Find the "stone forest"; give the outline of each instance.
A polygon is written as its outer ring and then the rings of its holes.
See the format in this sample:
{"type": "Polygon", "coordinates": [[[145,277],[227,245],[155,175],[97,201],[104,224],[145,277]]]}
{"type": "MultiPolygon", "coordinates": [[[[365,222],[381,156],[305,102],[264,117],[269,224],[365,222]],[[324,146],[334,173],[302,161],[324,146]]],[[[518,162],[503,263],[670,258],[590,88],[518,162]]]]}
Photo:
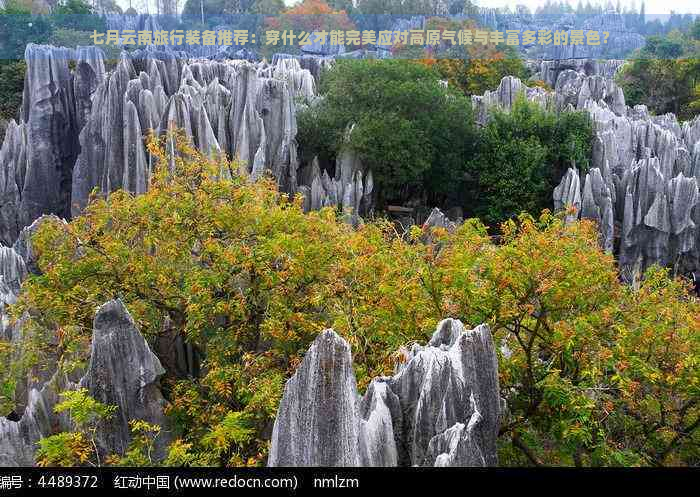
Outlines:
{"type": "Polygon", "coordinates": [[[0,8],[0,466],[698,466],[700,451],[700,18],[673,13],[660,21],[633,5],[544,3],[535,10],[439,0],[421,2],[225,0],[144,3],[143,8],[112,1],[0,0],[0,8]],[[333,29],[439,30],[605,30],[610,40],[602,45],[406,43],[213,46],[95,44],[89,35],[110,30],[133,30],[244,29],[261,37],[266,29],[322,30],[310,17],[323,15],[333,29]]]}

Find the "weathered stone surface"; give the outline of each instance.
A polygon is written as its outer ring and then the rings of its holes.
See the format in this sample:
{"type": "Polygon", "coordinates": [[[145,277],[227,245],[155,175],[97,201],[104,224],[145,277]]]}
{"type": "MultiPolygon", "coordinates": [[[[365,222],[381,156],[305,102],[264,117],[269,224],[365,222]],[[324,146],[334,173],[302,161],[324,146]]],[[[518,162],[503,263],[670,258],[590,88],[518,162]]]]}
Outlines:
{"type": "Polygon", "coordinates": [[[27,269],[23,258],[12,248],[0,246],[0,310],[5,305],[10,305],[14,303],[19,293],[21,284],[27,276],[27,269]]]}
{"type": "Polygon", "coordinates": [[[270,466],[356,466],[360,463],[358,448],[357,390],[349,344],[331,330],[326,330],[318,336],[308,351],[299,369],[287,382],[274,427],[269,462],[270,466]]]}
{"type": "Polygon", "coordinates": [[[0,242],[6,244],[12,244],[22,226],[19,213],[20,209],[21,196],[27,164],[27,147],[26,126],[11,120],[8,124],[0,153],[0,242]]]}
{"type": "MultiPolygon", "coordinates": [[[[276,178],[282,190],[290,193],[305,192],[297,180],[298,165],[296,135],[295,98],[312,99],[316,91],[315,77],[294,58],[277,58],[273,64],[240,60],[189,60],[185,55],[153,47],[123,54],[113,72],[105,72],[102,52],[94,47],[72,50],[47,46],[28,45],[26,54],[28,69],[20,124],[9,122],[0,153],[0,241],[8,245],[14,242],[20,230],[46,212],[65,217],[80,214],[94,188],[103,194],[122,188],[137,194],[147,190],[154,164],[144,145],[146,133],[164,134],[176,128],[183,129],[186,136],[210,158],[222,153],[242,161],[244,171],[256,180],[267,171],[276,178]]],[[[349,190],[343,184],[342,195],[347,195],[353,209],[357,209],[363,194],[355,177],[349,190]]],[[[139,25],[147,23],[147,18],[139,18],[139,25]]]]}
{"type": "Polygon", "coordinates": [[[29,44],[26,48],[27,71],[22,106],[22,120],[26,125],[26,169],[20,195],[18,221],[21,226],[26,226],[44,213],[66,214],[69,193],[65,187],[70,181],[72,168],[78,151],[73,78],[69,68],[69,60],[75,60],[74,50],[29,44]]]}
{"type": "MultiPolygon", "coordinates": [[[[347,219],[351,224],[355,225],[361,222],[360,216],[371,213],[373,206],[374,183],[372,171],[364,167],[358,154],[348,148],[341,151],[336,159],[334,176],[331,178],[327,171],[320,168],[316,157],[310,165],[302,169],[300,177],[301,183],[310,186],[307,191],[309,196],[305,208],[314,210],[330,206],[339,208],[347,215],[347,219]]],[[[351,127],[347,133],[347,140],[352,132],[351,127]]]]}
{"type": "Polygon", "coordinates": [[[22,229],[44,213],[54,213],[64,217],[69,213],[70,189],[73,168],[79,149],[78,135],[91,109],[91,97],[104,76],[105,70],[101,51],[94,47],[79,47],[75,50],[29,44],[24,52],[27,65],[20,124],[10,121],[0,154],[0,238],[4,244],[12,244],[22,229]],[[75,64],[75,69],[71,71],[70,64],[75,64]]]}
{"type": "Polygon", "coordinates": [[[553,95],[538,87],[530,88],[523,84],[518,78],[511,76],[506,76],[501,81],[497,89],[493,91],[488,91],[482,96],[476,95],[472,96],[472,104],[476,121],[479,125],[483,125],[488,121],[490,109],[496,106],[506,110],[510,110],[518,97],[520,95],[524,96],[527,100],[537,102],[544,106],[551,106],[554,101],[553,95]]]}
{"type": "Polygon", "coordinates": [[[90,396],[105,404],[117,406],[117,410],[113,418],[102,422],[98,427],[95,440],[100,458],[116,453],[123,454],[131,439],[129,421],[133,419],[141,419],[164,428],[156,442],[156,458],[162,456],[170,437],[163,409],[165,402],[159,390],[158,381],[164,371],[159,362],[136,327],[133,320],[120,300],[113,300],[100,307],[95,317],[90,360],[86,373],[79,381],[75,382],[57,372],[47,381],[40,385],[34,384],[30,386],[27,404],[19,421],[13,421],[0,416],[0,466],[33,466],[37,440],[61,431],[69,431],[73,428],[66,414],[58,415],[52,411],[59,399],[58,393],[78,388],[87,388],[90,396]]]}
{"type": "Polygon", "coordinates": [[[27,269],[24,260],[14,249],[0,245],[0,339],[8,341],[12,341],[13,337],[13,331],[10,325],[10,321],[6,311],[6,307],[15,303],[19,295],[21,284],[27,276],[27,269]]]}
{"type": "Polygon", "coordinates": [[[326,330],[314,341],[297,372],[287,383],[274,426],[269,466],[403,466],[410,465],[433,466],[492,466],[497,464],[496,444],[501,406],[495,350],[489,329],[485,324],[467,331],[459,320],[447,319],[441,322],[427,346],[414,346],[411,351],[404,351],[405,362],[399,365],[393,377],[374,379],[362,400],[358,396],[348,343],[331,330],[326,330]]]}
{"type": "Polygon", "coordinates": [[[607,252],[612,252],[614,240],[614,226],[612,200],[610,189],[603,179],[599,169],[594,167],[586,175],[583,191],[582,207],[580,214],[581,218],[594,220],[598,224],[599,230],[601,247],[607,252]]]}
{"type": "Polygon", "coordinates": [[[459,221],[453,221],[445,214],[439,209],[436,207],[431,210],[431,211],[423,225],[424,228],[433,227],[443,228],[450,232],[454,232],[457,228],[459,224],[459,221]]]}
{"type": "Polygon", "coordinates": [[[568,213],[565,221],[570,222],[577,218],[581,208],[581,195],[580,178],[577,170],[573,168],[569,168],[559,184],[554,190],[553,195],[555,211],[560,211],[568,209],[572,209],[574,213],[568,213]]]}
{"type": "Polygon", "coordinates": [[[124,453],[131,438],[129,426],[129,420],[139,419],[164,427],[163,436],[156,440],[156,446],[162,452],[167,442],[167,425],[163,411],[165,403],[159,389],[158,380],[165,372],[158,359],[150,349],[121,300],[113,300],[98,308],[94,322],[90,361],[85,375],[79,383],[80,387],[87,388],[92,397],[107,405],[114,405],[118,408],[112,419],[103,422],[98,431],[98,446],[103,454],[116,453],[120,454],[124,453]]]}
{"type": "Polygon", "coordinates": [[[29,393],[28,405],[19,421],[13,421],[0,416],[0,467],[23,466],[31,466],[35,464],[34,457],[37,442],[41,439],[51,435],[54,429],[60,431],[71,429],[66,416],[53,413],[53,407],[59,400],[56,392],[64,390],[68,385],[62,383],[61,378],[56,377],[40,389],[32,388],[29,393]]]}
{"type": "Polygon", "coordinates": [[[696,210],[700,164],[700,119],[680,124],[674,115],[650,116],[645,106],[627,107],[623,94],[612,78],[621,65],[622,61],[560,60],[541,62],[539,76],[555,88],[554,92],[547,92],[539,88],[528,88],[515,78],[505,77],[497,90],[473,98],[478,124],[485,124],[492,106],[510,109],[517,95],[521,94],[529,100],[557,111],[575,109],[587,112],[593,122],[594,132],[592,147],[591,167],[582,184],[576,173],[570,168],[553,192],[554,210],[561,210],[572,204],[579,214],[568,216],[568,222],[577,217],[595,220],[599,227],[601,248],[609,252],[619,245],[619,262],[624,276],[638,274],[652,264],[675,265],[682,271],[692,271],[700,268],[699,216],[696,210]]]}
{"type": "Polygon", "coordinates": [[[48,221],[66,224],[66,221],[53,215],[43,215],[38,218],[28,226],[24,227],[19,233],[13,246],[16,253],[21,256],[25,263],[28,271],[33,274],[40,274],[37,257],[32,247],[32,238],[43,223],[48,221]]]}

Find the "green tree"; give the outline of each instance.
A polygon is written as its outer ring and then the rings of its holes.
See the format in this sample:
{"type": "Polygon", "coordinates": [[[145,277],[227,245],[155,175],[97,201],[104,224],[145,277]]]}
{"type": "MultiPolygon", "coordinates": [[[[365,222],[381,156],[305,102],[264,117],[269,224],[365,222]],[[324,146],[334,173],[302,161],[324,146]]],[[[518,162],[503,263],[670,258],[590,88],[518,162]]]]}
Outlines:
{"type": "MultiPolygon", "coordinates": [[[[402,344],[435,325],[437,317],[421,315],[396,321],[397,312],[407,315],[415,304],[436,312],[422,288],[403,285],[417,276],[412,262],[423,247],[418,244],[398,255],[393,253],[401,246],[388,243],[394,231],[390,224],[371,225],[358,232],[339,220],[331,209],[304,215],[300,199],[292,200],[278,193],[269,180],[250,184],[246,178],[218,180],[222,172],[239,170],[236,164],[210,162],[189,146],[183,146],[173,170],[160,166],[146,194],[135,197],[121,190],[104,199],[95,198],[83,215],[66,225],[47,223],[34,241],[44,275],[30,278],[15,311],[19,317],[29,308],[36,328],[60,331],[59,351],[81,338],[64,333],[66,329],[81,330],[83,340],[91,326],[94,303],[120,295],[149,341],[155,345],[167,324],[205,355],[201,377],[189,378],[179,374],[166,355],[160,358],[168,370],[166,394],[171,402],[169,409],[180,441],[172,459],[197,460],[199,464],[228,465],[260,464],[267,451],[263,434],[276,412],[284,381],[293,371],[310,342],[324,328],[333,327],[348,338],[361,361],[358,376],[365,385],[369,377],[390,372],[392,353],[402,344]],[[82,256],[68,265],[78,249],[82,256]],[[368,292],[382,283],[381,293],[368,292]]],[[[164,148],[153,144],[150,148],[163,165],[169,162],[164,148]]],[[[33,351],[35,362],[48,362],[47,356],[33,351]]],[[[0,372],[1,385],[10,371],[0,372]]],[[[74,358],[62,357],[59,364],[74,358]]]]}
{"type": "Polygon", "coordinates": [[[5,63],[0,64],[0,118],[18,120],[19,109],[21,105],[24,85],[24,79],[26,71],[26,63],[23,61],[8,61],[5,63]]]}
{"type": "Polygon", "coordinates": [[[89,464],[100,466],[105,455],[99,454],[95,438],[98,427],[101,422],[112,417],[116,411],[116,406],[108,406],[89,396],[87,389],[65,391],[60,395],[62,400],[54,406],[54,412],[59,414],[67,411],[70,421],[75,429],[69,432],[63,432],[40,439],[36,457],[39,466],[77,466],[89,464]]]}
{"type": "Polygon", "coordinates": [[[204,24],[210,28],[222,22],[228,0],[186,0],[183,7],[182,14],[182,19],[192,22],[201,23],[202,13],[204,17],[204,24]]]}
{"type": "Polygon", "coordinates": [[[25,48],[28,43],[34,43],[38,44],[45,43],[49,39],[52,29],[51,23],[45,16],[35,15],[29,7],[16,0],[9,0],[0,11],[0,65],[16,60],[23,59],[25,48]]]}
{"type": "Polygon", "coordinates": [[[468,167],[470,179],[464,189],[466,196],[464,203],[471,214],[479,217],[490,226],[496,227],[505,220],[525,211],[535,214],[551,205],[551,192],[569,166],[576,166],[586,171],[592,138],[592,128],[588,116],[581,112],[552,112],[526,100],[520,95],[509,112],[497,109],[492,112],[489,122],[480,133],[477,150],[468,167]]]}
{"type": "MultiPolygon", "coordinates": [[[[30,326],[56,332],[59,353],[73,340],[89,340],[94,307],[119,294],[151,344],[172,329],[203,353],[203,365],[193,377],[178,375],[162,353],[161,360],[166,367],[165,389],[176,438],[163,465],[256,465],[265,462],[270,427],[285,381],[295,370],[312,340],[323,328],[332,327],[350,342],[361,390],[372,377],[392,372],[398,347],[427,339],[440,318],[455,317],[470,325],[489,323],[498,347],[501,391],[509,407],[501,422],[500,447],[502,465],[692,465],[700,462],[700,341],[699,304],[683,282],[656,268],[648,272],[639,290],[622,285],[612,257],[600,251],[595,225],[587,221],[568,224],[546,212],[537,220],[526,214],[502,224],[499,243],[494,243],[479,220],[469,220],[455,232],[415,227],[401,237],[388,222],[372,221],[356,229],[340,221],[333,209],[303,213],[300,200],[281,195],[269,179],[251,184],[246,177],[228,176],[239,169],[236,163],[208,160],[190,146],[180,145],[172,166],[161,142],[148,145],[159,163],[148,193],[136,197],[122,191],[93,199],[83,215],[66,224],[45,222],[33,240],[42,274],[28,277],[12,316],[30,315],[30,326]]],[[[133,422],[134,443],[127,453],[107,462],[151,465],[150,441],[159,428],[133,422]]],[[[86,447],[64,434],[65,440],[50,440],[52,447],[86,447]]],[[[59,366],[72,358],[58,357],[59,366]]]]}
{"type": "Polygon", "coordinates": [[[274,16],[279,14],[285,7],[283,0],[257,0],[251,5],[250,12],[255,14],[270,15],[274,16]]]}
{"type": "MultiPolygon", "coordinates": [[[[497,87],[503,77],[510,75],[525,80],[526,74],[524,63],[513,48],[508,46],[489,44],[482,44],[461,45],[456,44],[437,48],[431,47],[428,51],[412,45],[394,48],[395,57],[414,58],[420,63],[434,68],[442,78],[448,81],[449,85],[458,88],[467,95],[481,95],[486,91],[497,87]]],[[[478,27],[473,20],[459,21],[437,17],[433,17],[427,20],[426,29],[444,31],[474,30],[478,27]]]]}
{"type": "Polygon", "coordinates": [[[442,203],[448,196],[456,194],[457,183],[464,172],[464,163],[474,139],[474,133],[469,102],[455,90],[444,88],[439,82],[438,74],[433,70],[405,60],[365,61],[340,60],[322,76],[321,85],[322,100],[299,115],[299,139],[308,160],[315,154],[327,162],[346,146],[360,153],[364,164],[372,170],[380,204],[390,201],[400,201],[423,191],[427,192],[432,203],[442,203]]]}
{"type": "Polygon", "coordinates": [[[106,32],[106,23],[104,19],[95,13],[92,7],[82,0],[68,0],[67,2],[60,4],[53,9],[50,16],[50,21],[57,27],[79,31],[87,31],[91,33],[94,31],[101,32],[106,32]]]}
{"type": "Polygon", "coordinates": [[[441,268],[448,282],[442,295],[455,314],[472,323],[489,322],[499,347],[499,381],[510,411],[501,424],[501,464],[534,465],[620,466],[696,464],[699,456],[700,408],[697,403],[700,384],[700,341],[697,300],[689,296],[686,284],[657,267],[648,272],[639,291],[621,284],[613,258],[600,252],[595,225],[586,221],[568,225],[547,213],[537,219],[524,215],[503,225],[500,246],[482,245],[475,260],[474,238],[458,235],[446,247],[441,268]]]}
{"type": "Polygon", "coordinates": [[[697,90],[700,85],[700,42],[692,38],[692,34],[685,34],[678,31],[674,31],[664,36],[649,36],[646,45],[622,69],[616,79],[624,91],[627,103],[630,105],[645,104],[653,114],[675,113],[680,119],[689,119],[700,113],[700,94],[697,90]]]}

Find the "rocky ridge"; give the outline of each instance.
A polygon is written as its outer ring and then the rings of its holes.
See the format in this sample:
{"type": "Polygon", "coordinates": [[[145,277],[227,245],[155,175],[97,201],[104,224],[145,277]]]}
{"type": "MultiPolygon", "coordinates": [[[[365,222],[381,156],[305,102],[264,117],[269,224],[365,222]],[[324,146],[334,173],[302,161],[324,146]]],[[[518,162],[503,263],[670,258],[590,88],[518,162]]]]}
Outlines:
{"type": "MultiPolygon", "coordinates": [[[[315,80],[310,71],[302,68],[297,58],[277,57],[272,64],[242,60],[187,59],[171,51],[157,51],[154,47],[130,53],[123,52],[114,70],[106,72],[103,52],[94,47],[73,50],[49,46],[27,45],[25,56],[28,66],[20,124],[10,120],[0,152],[0,241],[11,246],[21,230],[43,214],[54,214],[66,218],[81,211],[94,188],[106,193],[123,188],[136,194],[146,191],[154,165],[145,145],[145,138],[150,131],[160,136],[178,128],[198,148],[211,157],[221,153],[240,160],[245,173],[256,179],[266,172],[274,176],[282,190],[291,194],[302,193],[307,199],[307,205],[338,205],[358,209],[362,198],[368,198],[372,190],[371,177],[366,178],[356,157],[349,153],[338,159],[336,174],[332,178],[310,165],[300,181],[296,136],[295,101],[315,98],[315,80]]],[[[323,62],[315,62],[308,67],[318,72],[323,62]]]]}
{"type": "Polygon", "coordinates": [[[499,390],[496,356],[490,330],[485,324],[468,331],[458,319],[442,320],[426,347],[415,345],[409,350],[405,350],[393,376],[373,379],[363,398],[358,395],[349,344],[332,330],[326,330],[316,338],[293,377],[288,379],[275,421],[268,465],[276,466],[497,466],[496,442],[502,406],[499,390]]]}
{"type": "MultiPolygon", "coordinates": [[[[104,304],[96,310],[87,368],[68,373],[51,364],[34,366],[16,385],[14,396],[14,411],[10,417],[0,417],[0,466],[30,466],[35,464],[35,454],[38,440],[62,431],[70,431],[76,428],[67,413],[56,414],[52,408],[61,400],[59,393],[84,387],[90,396],[107,405],[117,407],[114,416],[101,422],[97,428],[94,442],[100,457],[125,453],[131,439],[129,420],[138,419],[163,427],[162,431],[155,443],[155,457],[162,457],[169,442],[168,424],[164,414],[165,401],[159,389],[159,379],[165,372],[158,359],[152,351],[121,300],[117,299],[104,304]]],[[[0,339],[11,344],[19,352],[31,343],[36,332],[38,339],[55,346],[55,331],[42,332],[33,327],[28,327],[28,315],[11,322],[6,306],[16,303],[22,284],[29,274],[40,274],[31,243],[31,236],[43,222],[50,220],[63,222],[54,216],[43,216],[21,231],[13,247],[0,246],[0,339]]]]}
{"type": "Polygon", "coordinates": [[[619,264],[624,278],[631,281],[652,264],[671,265],[679,272],[696,271],[700,266],[700,250],[698,225],[700,213],[696,209],[700,176],[700,117],[688,122],[679,122],[673,114],[652,116],[642,104],[631,108],[625,104],[624,94],[612,77],[622,62],[568,61],[543,61],[537,78],[554,83],[554,91],[528,86],[516,78],[505,77],[497,89],[472,98],[477,122],[483,125],[488,119],[489,109],[494,106],[509,109],[521,93],[528,100],[555,110],[581,110],[588,113],[594,126],[594,137],[590,167],[582,180],[578,169],[572,166],[553,193],[554,206],[558,211],[572,205],[576,214],[569,214],[569,219],[584,218],[595,220],[599,227],[601,245],[607,252],[619,252],[619,264]]]}

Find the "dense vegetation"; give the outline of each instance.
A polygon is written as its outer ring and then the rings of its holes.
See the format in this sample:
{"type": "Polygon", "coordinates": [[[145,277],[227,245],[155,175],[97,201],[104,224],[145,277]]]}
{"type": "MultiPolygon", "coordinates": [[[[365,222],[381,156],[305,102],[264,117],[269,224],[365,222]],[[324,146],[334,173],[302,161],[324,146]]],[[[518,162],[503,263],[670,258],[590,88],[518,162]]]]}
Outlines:
{"type": "Polygon", "coordinates": [[[34,4],[31,0],[8,0],[0,11],[0,47],[1,63],[14,59],[19,60],[23,59],[25,48],[28,43],[40,44],[49,42],[55,31],[62,30],[77,33],[91,33],[95,30],[103,33],[106,29],[104,18],[94,13],[92,6],[82,0],[69,0],[61,5],[57,5],[50,13],[36,11],[34,4]]]}
{"type": "MultiPolygon", "coordinates": [[[[0,63],[0,120],[18,119],[19,110],[21,106],[26,68],[26,63],[23,61],[12,61],[5,63],[0,63]]],[[[0,131],[0,138],[4,134],[0,131]]]]}
{"type": "MultiPolygon", "coordinates": [[[[622,285],[612,257],[599,251],[595,226],[587,222],[566,224],[546,211],[553,187],[570,164],[585,170],[590,153],[591,125],[584,113],[555,113],[520,99],[510,113],[495,111],[485,128],[475,128],[468,97],[494,87],[504,74],[524,74],[522,62],[487,46],[448,61],[422,50],[413,61],[339,61],[322,76],[322,98],[299,114],[299,137],[306,160],[318,155],[326,168],[344,146],[356,150],[374,173],[380,204],[418,198],[429,204],[461,205],[472,218],[454,233],[415,227],[400,234],[389,221],[371,220],[353,229],[332,208],[304,214],[299,200],[279,193],[270,179],[254,183],[236,175],[238,164],[207,159],[184,142],[171,168],[163,142],[151,141],[149,149],[159,164],[147,194],[135,196],[120,190],[106,198],[94,197],[84,214],[68,223],[46,222],[33,241],[42,274],[30,276],[11,311],[13,319],[24,319],[22,348],[0,341],[0,381],[0,415],[12,411],[22,378],[45,369],[75,374],[85,366],[95,308],[111,298],[121,297],[167,370],[163,385],[176,438],[163,465],[260,465],[266,460],[271,426],[284,385],[316,334],[331,326],[351,343],[360,387],[365,388],[372,377],[392,371],[398,348],[426,340],[443,317],[455,317],[472,326],[485,322],[491,325],[498,347],[501,389],[509,407],[499,434],[502,465],[700,465],[700,308],[684,283],[653,267],[637,289],[622,285]],[[197,363],[192,371],[182,371],[167,344],[180,335],[196,350],[197,363]]],[[[648,99],[654,112],[674,110],[687,117],[696,111],[697,62],[687,55],[697,48],[697,34],[652,39],[646,51],[657,58],[636,60],[622,77],[631,101],[648,99]],[[659,60],[670,52],[676,60],[659,60]]],[[[55,411],[70,413],[76,431],[56,434],[39,442],[39,464],[81,465],[97,463],[91,442],[98,420],[116,414],[80,390],[64,393],[55,411]]],[[[127,454],[107,457],[108,464],[149,465],[153,438],[161,428],[132,419],[134,442],[127,454]]],[[[0,63],[0,117],[15,117],[22,86],[23,64],[0,63]]],[[[59,10],[34,38],[75,41],[90,29],[59,10]]],[[[294,13],[316,8],[325,12],[391,10],[393,2],[306,1],[294,13]]],[[[259,0],[246,7],[273,16],[284,8],[276,0],[259,0]]],[[[18,19],[0,15],[0,22],[33,19],[31,11],[22,10],[18,19]]],[[[3,47],[23,45],[0,31],[3,47]]],[[[71,0],[64,9],[87,9],[79,0],[71,0]]],[[[189,2],[189,15],[197,17],[196,4],[189,2]]]]}
{"type": "MultiPolygon", "coordinates": [[[[554,112],[523,100],[519,101],[512,112],[495,112],[489,124],[483,129],[475,129],[469,101],[463,96],[464,88],[455,89],[439,84],[441,74],[430,64],[408,60],[368,61],[341,60],[323,74],[320,88],[323,98],[299,114],[299,139],[306,162],[316,155],[328,166],[344,146],[356,150],[373,173],[380,207],[389,202],[404,202],[425,196],[429,205],[460,206],[470,215],[479,217],[493,227],[525,210],[535,215],[551,205],[551,192],[567,168],[573,165],[586,170],[592,139],[592,128],[587,115],[579,112],[554,112]]],[[[474,82],[467,73],[465,87],[474,82]]]]}
{"type": "MultiPolygon", "coordinates": [[[[480,95],[497,87],[503,77],[509,75],[523,79],[527,76],[523,61],[515,49],[509,45],[481,44],[460,45],[447,43],[426,48],[411,45],[393,47],[394,57],[414,59],[427,66],[434,68],[443,80],[447,81],[449,85],[460,90],[466,95],[480,95]]],[[[440,31],[451,30],[457,32],[461,30],[475,30],[479,26],[472,20],[457,20],[438,17],[433,17],[426,20],[426,29],[440,31]]]]}
{"type": "Polygon", "coordinates": [[[345,145],[360,153],[367,166],[372,169],[381,203],[403,199],[425,190],[435,200],[455,193],[465,170],[465,158],[473,146],[473,122],[469,102],[464,96],[439,86],[436,72],[421,65],[401,60],[379,61],[339,60],[323,77],[320,90],[324,98],[299,115],[299,138],[308,159],[317,154],[324,161],[330,161],[345,145]]]}
{"type": "Polygon", "coordinates": [[[654,114],[675,113],[680,119],[689,119],[700,113],[700,20],[687,32],[674,31],[664,37],[654,36],[648,38],[647,43],[623,69],[618,79],[625,93],[628,105],[645,104],[654,114]]]}
{"type": "Polygon", "coordinates": [[[465,182],[465,205],[469,207],[468,212],[484,221],[487,225],[496,226],[505,219],[511,218],[523,211],[535,213],[551,205],[552,192],[569,166],[574,166],[584,173],[587,169],[591,150],[592,127],[588,114],[581,112],[565,112],[557,113],[545,110],[538,104],[529,102],[522,96],[515,103],[511,112],[495,109],[488,124],[480,133],[475,156],[469,160],[468,169],[470,181],[465,182]]]}
{"type": "MultiPolygon", "coordinates": [[[[502,464],[660,465],[700,463],[700,409],[698,304],[681,281],[671,279],[664,270],[652,269],[638,290],[620,284],[613,258],[599,251],[595,227],[587,222],[566,225],[545,212],[538,220],[526,215],[503,225],[501,244],[493,244],[481,222],[469,220],[454,235],[434,229],[429,244],[418,226],[401,236],[386,222],[369,222],[355,230],[339,220],[331,209],[303,214],[299,201],[278,193],[270,180],[251,184],[244,178],[218,179],[224,170],[237,171],[236,164],[210,162],[189,147],[183,147],[171,174],[160,166],[148,193],[135,197],[123,191],[92,201],[84,215],[67,224],[46,223],[34,240],[43,275],[29,278],[13,311],[15,318],[28,311],[27,340],[52,333],[59,344],[50,351],[25,346],[25,368],[48,362],[44,354],[60,353],[57,361],[62,370],[73,370],[85,361],[94,309],[106,300],[120,296],[169,371],[164,383],[177,439],[172,445],[166,464],[260,465],[266,457],[270,428],[284,383],[317,333],[330,326],[350,341],[361,389],[373,375],[390,372],[398,347],[427,339],[440,319],[453,316],[469,324],[490,323],[498,344],[501,388],[509,407],[502,422],[500,455],[502,464]],[[181,334],[202,353],[201,373],[192,377],[178,373],[159,344],[159,336],[181,334]]],[[[58,409],[71,411],[83,421],[76,434],[58,434],[41,443],[43,463],[85,464],[93,458],[88,441],[95,417],[112,415],[108,407],[90,402],[81,391],[65,396],[58,409]]],[[[135,421],[135,443],[126,458],[110,457],[110,463],[149,464],[146,454],[154,428],[135,421]]],[[[13,377],[3,369],[3,393],[11,393],[13,377]]],[[[167,165],[164,149],[152,142],[149,149],[167,165]]],[[[0,353],[14,353],[7,345],[0,353]]]]}

